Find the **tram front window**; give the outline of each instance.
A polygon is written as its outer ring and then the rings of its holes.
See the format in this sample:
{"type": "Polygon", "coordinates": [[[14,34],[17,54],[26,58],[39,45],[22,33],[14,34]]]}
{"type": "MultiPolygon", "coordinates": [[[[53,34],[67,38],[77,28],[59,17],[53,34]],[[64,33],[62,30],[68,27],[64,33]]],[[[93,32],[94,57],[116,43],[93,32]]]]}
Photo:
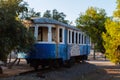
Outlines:
{"type": "Polygon", "coordinates": [[[52,41],[55,41],[56,37],[56,28],[52,28],[52,41]]]}
{"type": "Polygon", "coordinates": [[[49,41],[48,40],[48,27],[38,27],[38,41],[45,42],[49,41]]]}
{"type": "Polygon", "coordinates": [[[63,31],[61,27],[59,30],[59,42],[63,42],[63,31]]]}

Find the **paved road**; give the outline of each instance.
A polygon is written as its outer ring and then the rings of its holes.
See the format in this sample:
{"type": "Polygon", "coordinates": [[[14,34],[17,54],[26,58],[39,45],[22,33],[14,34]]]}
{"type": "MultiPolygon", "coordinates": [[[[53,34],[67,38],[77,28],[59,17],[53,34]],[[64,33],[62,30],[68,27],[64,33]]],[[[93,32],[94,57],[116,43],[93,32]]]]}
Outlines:
{"type": "MultiPolygon", "coordinates": [[[[92,61],[88,61],[88,62],[97,66],[105,70],[107,74],[104,78],[104,79],[101,80],[120,80],[120,65],[114,65],[116,64],[109,62],[111,61],[106,60],[108,61],[100,60],[95,60],[97,61],[91,60],[92,61]]],[[[104,75],[103,74],[103,76],[104,76],[104,75]]]]}

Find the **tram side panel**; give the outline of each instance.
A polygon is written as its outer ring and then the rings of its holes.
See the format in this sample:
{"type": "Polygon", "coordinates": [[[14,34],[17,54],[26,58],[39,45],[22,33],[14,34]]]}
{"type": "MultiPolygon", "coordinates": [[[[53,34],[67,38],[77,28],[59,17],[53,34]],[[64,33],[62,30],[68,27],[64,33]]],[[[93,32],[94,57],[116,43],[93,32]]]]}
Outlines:
{"type": "Polygon", "coordinates": [[[55,44],[42,44],[36,43],[34,46],[33,50],[31,50],[31,51],[28,55],[27,62],[30,63],[31,66],[34,67],[38,67],[40,65],[49,65],[49,61],[55,58],[56,57],[55,52],[55,44]]]}
{"type": "MultiPolygon", "coordinates": [[[[55,47],[56,49],[55,44],[35,44],[35,49],[36,53],[35,51],[35,57],[33,58],[40,59],[51,59],[55,58],[55,47]]],[[[34,55],[34,52],[33,53],[34,55]]]]}
{"type": "Polygon", "coordinates": [[[90,46],[88,45],[81,45],[80,47],[80,51],[81,59],[83,60],[87,60],[87,58],[90,53],[90,46]]]}
{"type": "Polygon", "coordinates": [[[90,47],[88,43],[84,44],[85,45],[81,44],[82,45],[76,44],[67,44],[67,36],[68,35],[64,34],[65,36],[65,40],[64,38],[65,42],[64,40],[65,43],[57,43],[59,44],[53,43],[55,44],[47,43],[37,43],[33,46],[35,47],[34,50],[31,51],[28,58],[29,61],[27,61],[31,63],[31,65],[35,66],[35,65],[39,66],[37,65],[48,65],[52,63],[57,62],[62,64],[63,62],[71,59],[72,58],[73,58],[79,61],[82,60],[86,60],[88,55],[90,52],[90,47]]]}
{"type": "Polygon", "coordinates": [[[90,53],[90,45],[87,44],[85,45],[72,44],[69,44],[68,47],[68,53],[66,54],[70,55],[70,58],[78,61],[85,60],[87,60],[87,58],[90,53]]]}
{"type": "Polygon", "coordinates": [[[42,65],[50,65],[51,64],[56,65],[54,63],[56,62],[62,64],[66,59],[67,61],[67,57],[66,50],[67,52],[66,47],[66,45],[64,44],[38,44],[40,43],[36,44],[35,43],[34,48],[29,54],[27,59],[29,64],[30,62],[31,66],[35,67],[37,64],[37,66],[42,65]]]}
{"type": "MultiPolygon", "coordinates": [[[[87,60],[88,55],[90,54],[90,50],[89,37],[86,38],[86,43],[84,44],[80,44],[76,43],[78,44],[74,43],[66,43],[67,45],[67,54],[69,58],[70,56],[70,58],[75,60],[78,61],[83,60],[87,60]]],[[[67,40],[67,39],[66,38],[66,40],[67,40]]]]}

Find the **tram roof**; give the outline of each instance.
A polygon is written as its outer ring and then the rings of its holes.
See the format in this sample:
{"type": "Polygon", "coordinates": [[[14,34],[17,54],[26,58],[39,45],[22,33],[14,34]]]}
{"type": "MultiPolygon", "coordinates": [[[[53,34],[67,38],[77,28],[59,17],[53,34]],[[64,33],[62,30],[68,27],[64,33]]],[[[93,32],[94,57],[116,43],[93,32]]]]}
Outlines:
{"type": "Polygon", "coordinates": [[[72,26],[68,24],[63,23],[53,19],[47,18],[32,18],[32,22],[35,24],[54,24],[62,26],[73,29],[77,30],[81,30],[79,29],[74,26],[72,26]]]}

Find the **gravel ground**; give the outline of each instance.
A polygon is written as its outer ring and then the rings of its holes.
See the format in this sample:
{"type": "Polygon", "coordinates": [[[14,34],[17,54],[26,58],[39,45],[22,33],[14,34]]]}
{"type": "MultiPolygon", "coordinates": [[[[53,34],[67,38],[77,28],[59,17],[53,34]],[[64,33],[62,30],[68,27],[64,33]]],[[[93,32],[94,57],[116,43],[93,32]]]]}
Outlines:
{"type": "Polygon", "coordinates": [[[77,64],[79,63],[76,64],[70,68],[60,68],[56,70],[52,70],[47,72],[42,73],[42,77],[41,74],[41,72],[37,73],[33,73],[22,75],[15,76],[6,78],[0,78],[0,80],[83,80],[82,77],[83,79],[84,75],[98,69],[95,65],[87,63],[85,63],[79,64],[81,63],[77,64]]]}
{"type": "Polygon", "coordinates": [[[97,60],[94,61],[94,59],[93,61],[91,56],[89,60],[91,60],[86,62],[87,63],[81,64],[76,64],[70,68],[60,68],[56,70],[57,69],[50,70],[46,72],[40,72],[40,71],[36,73],[31,73],[22,75],[14,76],[6,78],[0,78],[0,80],[120,80],[120,66],[116,66],[112,63],[107,60],[106,62],[105,59],[106,58],[99,56],[98,55],[97,60]]]}

